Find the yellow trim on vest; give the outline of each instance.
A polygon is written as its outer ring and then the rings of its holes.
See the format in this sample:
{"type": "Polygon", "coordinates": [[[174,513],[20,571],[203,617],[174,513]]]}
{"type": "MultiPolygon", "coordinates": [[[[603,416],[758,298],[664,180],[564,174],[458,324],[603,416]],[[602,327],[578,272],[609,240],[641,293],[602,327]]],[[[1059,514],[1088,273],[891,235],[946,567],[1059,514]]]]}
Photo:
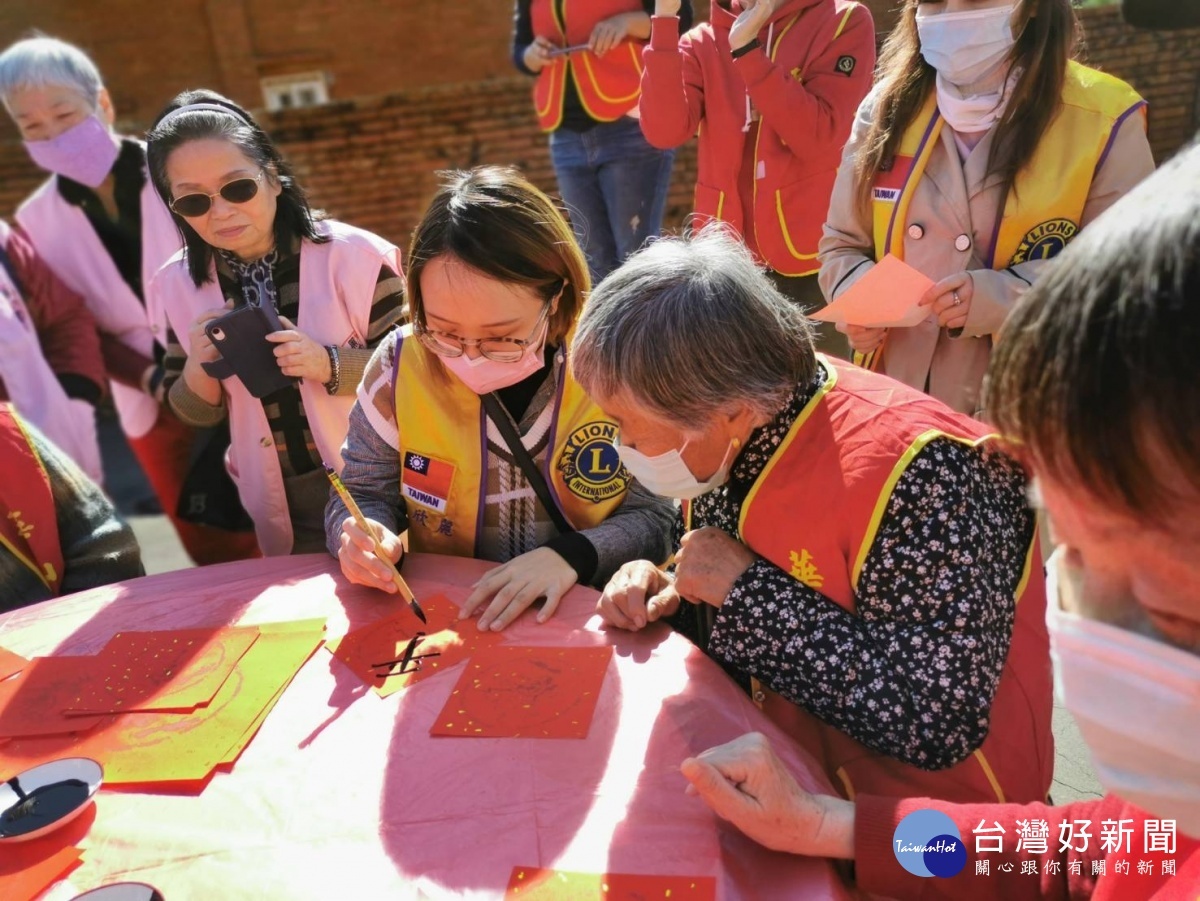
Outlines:
{"type": "Polygon", "coordinates": [[[997,435],[988,434],[976,439],[966,439],[935,429],[930,429],[919,436],[899,458],[881,491],[864,536],[851,573],[851,588],[856,593],[860,575],[868,553],[872,545],[896,484],[913,460],[929,442],[938,437],[945,437],[963,444],[974,447],[997,435]]]}
{"type": "MultiPolygon", "coordinates": [[[[53,565],[49,563],[45,564],[50,571],[48,576],[36,562],[28,557],[10,542],[0,532],[0,542],[49,589],[53,590],[52,582],[57,581],[58,576],[54,571],[53,565]]],[[[49,481],[49,475],[28,431],[14,408],[11,412],[11,418],[23,437],[40,469],[49,481]]]]}
{"type": "Polygon", "coordinates": [[[918,157],[913,158],[909,177],[901,189],[901,194],[893,205],[892,213],[884,225],[882,235],[878,231],[878,223],[876,238],[876,262],[889,252],[904,260],[904,224],[915,190],[914,179],[919,180],[923,175],[930,157],[938,144],[944,120],[937,109],[936,93],[932,91],[916,121],[922,121],[931,116],[938,117],[918,157]],[[880,241],[886,241],[889,230],[893,239],[890,246],[882,247],[880,241]],[[894,227],[899,222],[900,228],[894,227]]]}
{"type": "Polygon", "coordinates": [[[725,192],[720,190],[719,194],[718,205],[716,215],[716,220],[721,220],[723,216],[723,210],[725,199],[725,192]]]}
{"type": "MultiPolygon", "coordinates": [[[[752,171],[753,179],[751,220],[748,224],[753,230],[756,246],[761,247],[757,229],[758,187],[759,146],[761,141],[762,130],[761,125],[756,131],[752,171]]],[[[771,62],[775,62],[779,46],[786,35],[799,19],[800,15],[798,12],[792,19],[780,32],[772,47],[768,47],[768,55],[771,62]]],[[[790,241],[787,237],[785,228],[784,233],[790,247],[790,241]]]]}
{"type": "Polygon", "coordinates": [[[1040,547],[1040,530],[1035,520],[1035,525],[1021,578],[1017,586],[1015,596],[1015,604],[1019,602],[1027,587],[1036,555],[1041,556],[1038,552],[1040,547]]]}
{"type": "MultiPolygon", "coordinates": [[[[587,53],[580,55],[579,61],[585,69],[592,88],[601,99],[608,103],[625,103],[638,97],[640,93],[640,77],[636,87],[630,94],[623,97],[610,97],[603,92],[591,68],[587,53]]],[[[589,108],[584,91],[580,88],[579,79],[572,62],[568,60],[572,78],[574,79],[581,105],[591,117],[600,121],[616,121],[627,114],[623,113],[614,116],[608,116],[600,115],[589,108]]],[[[640,57],[634,44],[629,42],[628,47],[636,69],[640,76],[643,70],[640,57]]]]}
{"type": "Polygon", "coordinates": [[[848,7],[841,20],[835,32],[832,40],[836,40],[840,36],[848,22],[850,16],[857,7],[857,4],[853,4],[848,7]]]}
{"type": "Polygon", "coordinates": [[[817,258],[818,253],[806,254],[799,252],[795,247],[790,237],[789,231],[787,227],[782,204],[782,191],[778,188],[775,193],[776,195],[776,210],[783,238],[790,254],[795,258],[801,260],[811,260],[817,258]]]}
{"type": "Polygon", "coordinates": [[[844,767],[839,767],[835,772],[835,774],[843,784],[846,799],[854,802],[856,793],[847,772],[844,767]]]}
{"type": "Polygon", "coordinates": [[[1005,795],[991,767],[981,749],[977,749],[973,754],[980,766],[997,797],[999,803],[1007,803],[1005,795]]]}
{"type": "MultiPolygon", "coordinates": [[[[552,125],[542,125],[542,130],[547,132],[554,131],[561,125],[564,113],[565,84],[567,75],[567,63],[563,61],[559,68],[562,74],[561,81],[557,95],[559,99],[557,116],[552,125]]],[[[548,92],[546,107],[540,109],[535,105],[535,113],[540,123],[549,112],[554,104],[555,90],[552,84],[548,92]]],[[[548,74],[551,79],[555,78],[555,74],[553,70],[548,74]]]]}
{"type": "Polygon", "coordinates": [[[817,353],[818,365],[822,365],[827,374],[826,381],[813,397],[805,406],[791,426],[780,444],[755,481],[742,504],[738,522],[738,539],[744,538],[744,526],[747,513],[752,506],[761,485],[765,483],[777,462],[785,456],[787,449],[820,403],[837,382],[837,371],[823,354],[817,353]]]}

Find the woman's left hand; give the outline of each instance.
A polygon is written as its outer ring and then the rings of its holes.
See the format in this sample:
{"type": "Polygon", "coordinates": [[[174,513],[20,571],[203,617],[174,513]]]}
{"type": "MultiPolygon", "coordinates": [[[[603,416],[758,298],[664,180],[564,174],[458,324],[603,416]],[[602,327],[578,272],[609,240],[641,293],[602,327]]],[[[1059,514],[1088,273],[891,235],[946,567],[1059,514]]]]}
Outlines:
{"type": "Polygon", "coordinates": [[[274,352],[278,364],[283,374],[292,377],[312,380],[325,385],[332,377],[332,365],[326,348],[296,328],[295,324],[285,317],[279,317],[285,329],[268,335],[267,340],[277,345],[274,352]]]}
{"type": "Polygon", "coordinates": [[[577,581],[576,571],[553,549],[542,547],[516,557],[491,571],[474,584],[472,591],[460,608],[460,618],[468,618],[484,601],[492,600],[480,616],[477,624],[479,631],[501,631],[541,596],[546,599],[537,616],[538,623],[544,622],[553,615],[562,597],[577,581]]]}
{"type": "Polygon", "coordinates": [[[693,603],[703,602],[719,608],[737,580],[756,560],[756,555],[743,544],[716,527],[705,527],[686,533],[681,540],[680,548],[675,557],[675,588],[679,595],[693,603]]]}
{"type": "Polygon", "coordinates": [[[929,307],[930,311],[936,318],[940,327],[948,329],[961,329],[965,326],[973,297],[974,287],[973,278],[970,272],[965,271],[942,279],[927,290],[919,301],[920,305],[929,307]]]}

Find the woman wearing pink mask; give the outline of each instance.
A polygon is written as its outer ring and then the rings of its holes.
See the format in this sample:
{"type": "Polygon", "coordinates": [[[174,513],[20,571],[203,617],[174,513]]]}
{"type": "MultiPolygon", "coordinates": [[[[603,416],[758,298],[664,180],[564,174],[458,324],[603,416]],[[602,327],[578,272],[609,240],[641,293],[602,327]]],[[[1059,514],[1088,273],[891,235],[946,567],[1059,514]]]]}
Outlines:
{"type": "Polygon", "coordinates": [[[174,215],[186,247],[157,273],[148,290],[152,302],[165,311],[170,327],[165,362],[168,402],[181,420],[201,427],[228,421],[231,438],[228,466],[265,556],[324,550],[324,512],[330,488],[322,464],[341,469],[340,451],[359,378],[374,348],[404,315],[404,292],[398,248],[373,234],[315,215],[275,144],[242,107],[211,91],[188,91],[175,98],[149,132],[148,157],[153,184],[174,215]],[[257,350],[275,344],[265,358],[272,381],[253,394],[239,375],[212,369],[223,357],[204,327],[219,315],[257,306],[264,320],[278,327],[257,342],[257,350]]]}
{"type": "Polygon", "coordinates": [[[820,247],[822,288],[827,298],[838,297],[890,252],[936,282],[921,299],[929,314],[918,326],[886,329],[849,326],[846,330],[858,362],[935,396],[962,413],[981,413],[981,384],[991,350],[1013,305],[1075,234],[1153,170],[1142,100],[1125,82],[1072,61],[1078,27],[1069,0],[906,0],[900,21],[884,46],[877,85],[861,106],[839,170],[820,247]]]}
{"type": "MultiPolygon", "coordinates": [[[[570,372],[565,348],[590,285],[587,264],[564,217],[544,194],[512,170],[488,167],[449,175],[413,235],[407,277],[413,323],[385,338],[365,371],[343,452],[345,484],[383,535],[383,546],[393,561],[400,561],[405,545],[399,536],[407,529],[409,550],[482,558],[503,563],[481,580],[461,607],[463,617],[481,609],[478,628],[500,630],[541,597],[540,622],[552,615],[560,599],[576,582],[600,586],[625,562],[641,558],[662,561],[668,556],[672,506],[639,487],[621,465],[616,449],[616,426],[581,389],[570,372]]],[[[333,496],[326,517],[328,544],[350,581],[395,592],[386,566],[376,558],[371,541],[333,496]]]]}
{"type": "MultiPolygon", "coordinates": [[[[214,439],[181,423],[165,406],[162,364],[164,324],[145,299],[145,288],[156,271],[180,246],[179,236],[147,176],[144,144],[113,132],[115,110],[95,64],[78,48],[53,38],[39,37],[17,42],[0,54],[0,94],[34,163],[51,175],[17,210],[17,222],[54,275],[85,301],[97,324],[112,397],[126,438],[189,555],[199,565],[255,556],[253,536],[186,519],[178,514],[190,508],[185,490],[196,446],[214,439]]],[[[208,479],[209,499],[216,480],[208,479]]]]}

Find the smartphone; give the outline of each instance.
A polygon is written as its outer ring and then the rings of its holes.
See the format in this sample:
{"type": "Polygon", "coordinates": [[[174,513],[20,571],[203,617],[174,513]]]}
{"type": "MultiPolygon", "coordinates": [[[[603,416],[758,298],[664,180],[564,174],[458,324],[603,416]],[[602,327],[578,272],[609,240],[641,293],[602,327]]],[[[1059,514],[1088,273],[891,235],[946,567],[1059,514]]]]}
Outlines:
{"type": "Polygon", "coordinates": [[[585,43],[571,46],[555,48],[547,52],[547,56],[551,58],[589,49],[589,44],[585,43]]]}
{"type": "Polygon", "coordinates": [[[218,379],[238,377],[252,397],[261,398],[287,386],[295,384],[297,380],[282,373],[274,355],[275,345],[266,340],[266,336],[283,328],[273,309],[269,313],[263,306],[241,306],[212,320],[205,325],[205,332],[221,355],[221,359],[210,363],[203,363],[202,368],[211,376],[218,379]]]}

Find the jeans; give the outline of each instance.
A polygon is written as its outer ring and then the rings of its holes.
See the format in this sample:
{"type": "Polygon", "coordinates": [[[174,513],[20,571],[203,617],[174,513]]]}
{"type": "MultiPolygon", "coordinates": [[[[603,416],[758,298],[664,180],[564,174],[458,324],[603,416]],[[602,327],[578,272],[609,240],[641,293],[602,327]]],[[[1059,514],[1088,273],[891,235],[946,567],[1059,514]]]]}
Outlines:
{"type": "Polygon", "coordinates": [[[610,123],[600,123],[584,133],[561,128],[550,135],[550,149],[561,196],[568,207],[574,233],[587,258],[594,286],[649,238],[660,233],[675,151],[661,151],[651,146],[642,135],[638,121],[626,116],[610,123]]]}

